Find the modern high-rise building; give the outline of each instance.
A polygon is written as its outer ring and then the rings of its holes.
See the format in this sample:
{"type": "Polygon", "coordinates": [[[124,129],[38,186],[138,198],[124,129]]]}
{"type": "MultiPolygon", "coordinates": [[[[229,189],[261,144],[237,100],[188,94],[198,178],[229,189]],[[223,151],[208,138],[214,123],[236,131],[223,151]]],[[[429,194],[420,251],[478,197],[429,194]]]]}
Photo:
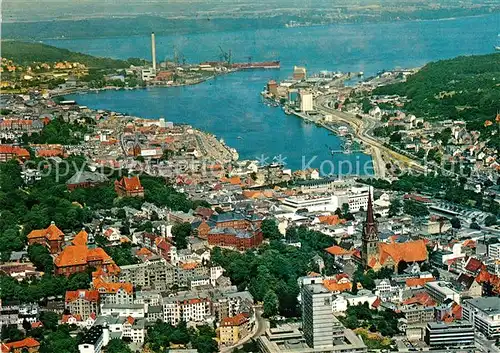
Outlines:
{"type": "Polygon", "coordinates": [[[313,94],[309,91],[305,90],[300,90],[299,92],[300,104],[300,108],[301,112],[309,112],[314,110],[313,98],[313,94]]]}
{"type": "Polygon", "coordinates": [[[321,284],[311,284],[303,287],[301,295],[302,305],[302,322],[304,337],[308,346],[315,349],[320,347],[329,348],[333,347],[333,339],[334,317],[332,313],[331,300],[331,293],[321,284]]]}

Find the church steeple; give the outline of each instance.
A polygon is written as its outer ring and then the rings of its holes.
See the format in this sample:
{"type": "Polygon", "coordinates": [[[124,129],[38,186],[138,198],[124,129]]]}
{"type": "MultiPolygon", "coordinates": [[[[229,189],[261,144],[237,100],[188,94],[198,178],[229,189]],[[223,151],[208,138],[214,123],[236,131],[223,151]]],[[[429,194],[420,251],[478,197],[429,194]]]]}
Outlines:
{"type": "Polygon", "coordinates": [[[378,253],[378,246],[379,240],[377,223],[374,216],[371,190],[369,190],[367,210],[366,220],[363,224],[362,235],[362,248],[361,255],[363,264],[365,268],[370,267],[370,263],[372,259],[377,257],[378,253]]]}

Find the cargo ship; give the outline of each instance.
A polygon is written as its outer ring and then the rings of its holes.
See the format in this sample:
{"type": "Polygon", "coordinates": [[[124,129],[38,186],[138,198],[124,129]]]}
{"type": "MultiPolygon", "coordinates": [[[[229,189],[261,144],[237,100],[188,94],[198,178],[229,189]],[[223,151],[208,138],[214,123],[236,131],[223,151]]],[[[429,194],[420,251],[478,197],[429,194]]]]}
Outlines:
{"type": "Polygon", "coordinates": [[[280,69],[280,61],[271,61],[267,62],[258,62],[238,63],[234,63],[232,64],[232,68],[241,70],[262,69],[280,69]]]}

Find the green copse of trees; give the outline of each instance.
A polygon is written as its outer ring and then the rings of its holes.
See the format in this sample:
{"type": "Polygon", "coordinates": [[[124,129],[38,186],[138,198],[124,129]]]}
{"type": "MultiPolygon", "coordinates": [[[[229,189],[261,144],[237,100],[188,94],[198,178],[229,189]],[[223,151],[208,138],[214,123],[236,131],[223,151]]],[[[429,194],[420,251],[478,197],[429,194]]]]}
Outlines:
{"type": "Polygon", "coordinates": [[[120,60],[93,56],[64,49],[40,43],[25,42],[19,41],[2,41],[2,57],[13,60],[15,63],[23,65],[30,65],[34,63],[49,63],[65,61],[74,62],[78,62],[92,68],[110,68],[114,69],[127,68],[131,65],[143,65],[147,61],[140,59],[132,58],[125,60],[120,60]]]}

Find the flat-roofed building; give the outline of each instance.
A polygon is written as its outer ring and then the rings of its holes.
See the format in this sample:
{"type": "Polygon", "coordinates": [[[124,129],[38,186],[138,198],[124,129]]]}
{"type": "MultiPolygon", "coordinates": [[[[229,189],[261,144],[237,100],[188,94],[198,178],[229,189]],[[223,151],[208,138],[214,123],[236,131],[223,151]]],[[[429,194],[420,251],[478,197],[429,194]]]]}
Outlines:
{"type": "Polygon", "coordinates": [[[312,285],[307,285],[302,288],[302,314],[304,338],[309,347],[313,348],[324,347],[328,347],[332,346],[333,339],[333,326],[334,318],[331,307],[331,300],[332,296],[329,290],[322,284],[310,284],[312,285]]]}
{"type": "Polygon", "coordinates": [[[468,320],[473,325],[475,329],[481,332],[490,338],[495,339],[500,338],[500,297],[480,297],[466,300],[462,303],[463,311],[463,319],[468,320]]]}
{"type": "Polygon", "coordinates": [[[436,302],[441,303],[445,301],[446,299],[450,299],[454,301],[460,305],[460,293],[453,289],[451,283],[443,281],[434,281],[432,282],[427,282],[424,286],[426,291],[436,302]]]}
{"type": "Polygon", "coordinates": [[[469,347],[474,346],[475,342],[474,327],[469,321],[455,321],[450,323],[438,322],[432,322],[427,324],[424,340],[429,347],[469,347]]]}

